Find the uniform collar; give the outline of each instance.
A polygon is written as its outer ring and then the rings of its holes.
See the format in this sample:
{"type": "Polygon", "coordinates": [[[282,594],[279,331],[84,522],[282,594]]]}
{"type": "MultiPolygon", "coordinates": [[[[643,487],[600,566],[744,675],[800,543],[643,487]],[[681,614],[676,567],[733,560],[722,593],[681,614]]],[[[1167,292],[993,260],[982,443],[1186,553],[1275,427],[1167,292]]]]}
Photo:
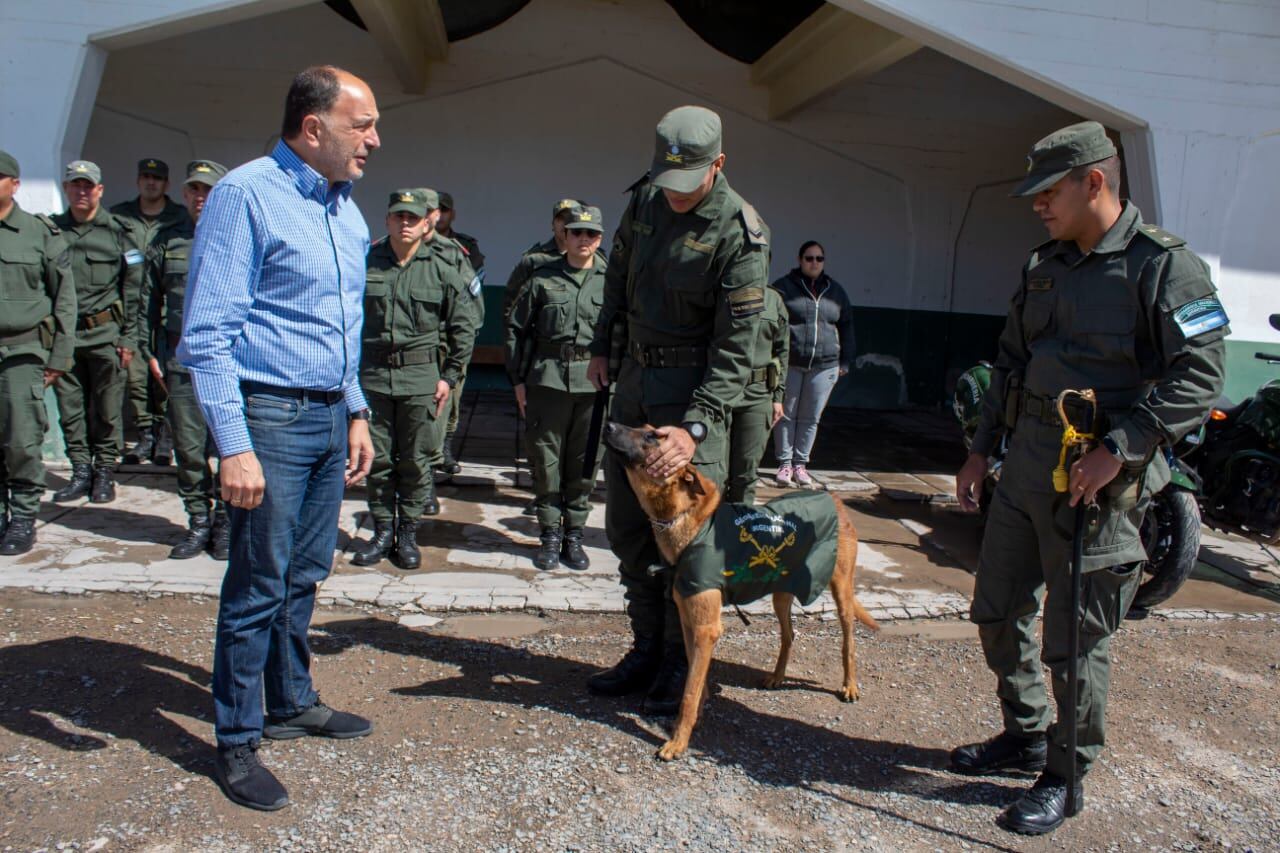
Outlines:
{"type": "Polygon", "coordinates": [[[1093,253],[1110,253],[1125,250],[1142,223],[1139,209],[1131,202],[1125,201],[1120,215],[1110,229],[1106,232],[1093,249],[1093,253]]]}
{"type": "Polygon", "coordinates": [[[4,218],[0,219],[0,226],[16,232],[20,229],[14,224],[15,216],[15,212],[21,210],[18,203],[15,199],[8,214],[4,218]]]}
{"type": "Polygon", "coordinates": [[[706,198],[690,213],[700,216],[709,220],[713,220],[719,217],[728,197],[728,184],[722,171],[716,175],[711,189],[706,198]]]}
{"type": "Polygon", "coordinates": [[[327,204],[333,202],[336,196],[345,201],[350,196],[353,184],[349,181],[336,182],[331,186],[327,180],[301,158],[282,138],[277,143],[271,155],[286,173],[292,177],[296,187],[303,196],[323,201],[327,204]]]}

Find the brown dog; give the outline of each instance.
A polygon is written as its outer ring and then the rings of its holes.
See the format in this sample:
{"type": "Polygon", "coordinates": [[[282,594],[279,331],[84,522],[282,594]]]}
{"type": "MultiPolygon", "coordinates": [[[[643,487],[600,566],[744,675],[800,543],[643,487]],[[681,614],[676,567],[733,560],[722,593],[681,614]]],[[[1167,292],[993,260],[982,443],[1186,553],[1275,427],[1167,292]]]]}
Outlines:
{"type": "Polygon", "coordinates": [[[652,427],[630,428],[611,422],[606,427],[606,444],[625,459],[628,479],[640,505],[652,523],[662,559],[677,569],[672,592],[681,620],[689,666],[685,689],[671,739],[658,751],[658,758],[671,761],[684,753],[705,697],[705,685],[715,645],[722,633],[721,610],[725,603],[743,604],[769,594],[780,623],[781,643],[775,670],[763,679],[762,686],[774,689],[783,683],[794,636],[789,612],[797,589],[807,605],[829,584],[836,605],[843,635],[844,682],[837,694],[844,701],[857,700],[854,619],[876,630],[879,626],[853,594],[857,536],[851,516],[839,499],[824,492],[792,493],[763,507],[716,513],[722,504],[717,487],[690,464],[664,481],[648,476],[643,461],[660,440],[652,427]],[[734,549],[746,555],[715,562],[725,549],[734,549]]]}

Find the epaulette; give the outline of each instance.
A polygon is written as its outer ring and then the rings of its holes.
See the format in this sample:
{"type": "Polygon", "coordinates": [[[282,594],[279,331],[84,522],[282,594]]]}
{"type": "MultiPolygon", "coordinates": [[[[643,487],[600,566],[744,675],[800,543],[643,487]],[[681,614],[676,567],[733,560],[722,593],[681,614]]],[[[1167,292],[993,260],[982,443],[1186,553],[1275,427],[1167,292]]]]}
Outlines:
{"type": "Polygon", "coordinates": [[[651,173],[647,171],[641,177],[626,188],[623,192],[627,194],[634,192],[635,190],[650,181],[651,173]]]}
{"type": "Polygon", "coordinates": [[[35,215],[35,218],[39,220],[49,230],[52,235],[57,235],[61,233],[61,229],[56,224],[47,214],[40,213],[35,215]]]}
{"type": "Polygon", "coordinates": [[[1152,224],[1144,224],[1138,227],[1137,231],[1162,247],[1168,249],[1177,248],[1186,244],[1186,240],[1152,224]]]}
{"type": "Polygon", "coordinates": [[[743,200],[741,214],[746,230],[748,240],[755,245],[768,246],[768,238],[764,222],[752,205],[743,200]]]}
{"type": "Polygon", "coordinates": [[[460,249],[465,257],[470,258],[470,252],[462,242],[456,237],[447,238],[459,249],[460,249]]]}

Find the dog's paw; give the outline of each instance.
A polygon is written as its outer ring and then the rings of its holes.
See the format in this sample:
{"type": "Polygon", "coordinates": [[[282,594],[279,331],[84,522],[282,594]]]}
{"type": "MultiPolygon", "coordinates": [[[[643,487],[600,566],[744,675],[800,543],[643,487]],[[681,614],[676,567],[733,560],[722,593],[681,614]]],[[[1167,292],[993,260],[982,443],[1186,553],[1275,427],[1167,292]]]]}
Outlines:
{"type": "Polygon", "coordinates": [[[771,673],[762,678],[760,682],[761,688],[770,690],[777,689],[783,684],[785,677],[776,675],[771,673]]]}
{"type": "Polygon", "coordinates": [[[859,700],[859,691],[856,685],[850,685],[842,688],[837,692],[837,696],[844,702],[851,702],[859,700]]]}
{"type": "Polygon", "coordinates": [[[662,746],[656,754],[659,759],[663,761],[672,761],[679,758],[685,751],[686,747],[678,744],[674,741],[669,741],[662,746]]]}

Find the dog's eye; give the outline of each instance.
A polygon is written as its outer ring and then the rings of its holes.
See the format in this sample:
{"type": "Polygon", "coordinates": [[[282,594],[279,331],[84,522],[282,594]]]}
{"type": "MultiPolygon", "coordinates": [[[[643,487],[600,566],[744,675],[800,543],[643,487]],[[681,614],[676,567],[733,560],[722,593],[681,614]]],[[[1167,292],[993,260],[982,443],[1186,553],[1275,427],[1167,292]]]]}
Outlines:
{"type": "Polygon", "coordinates": [[[645,437],[646,441],[652,441],[656,442],[660,440],[658,433],[654,430],[646,432],[645,437]]]}

